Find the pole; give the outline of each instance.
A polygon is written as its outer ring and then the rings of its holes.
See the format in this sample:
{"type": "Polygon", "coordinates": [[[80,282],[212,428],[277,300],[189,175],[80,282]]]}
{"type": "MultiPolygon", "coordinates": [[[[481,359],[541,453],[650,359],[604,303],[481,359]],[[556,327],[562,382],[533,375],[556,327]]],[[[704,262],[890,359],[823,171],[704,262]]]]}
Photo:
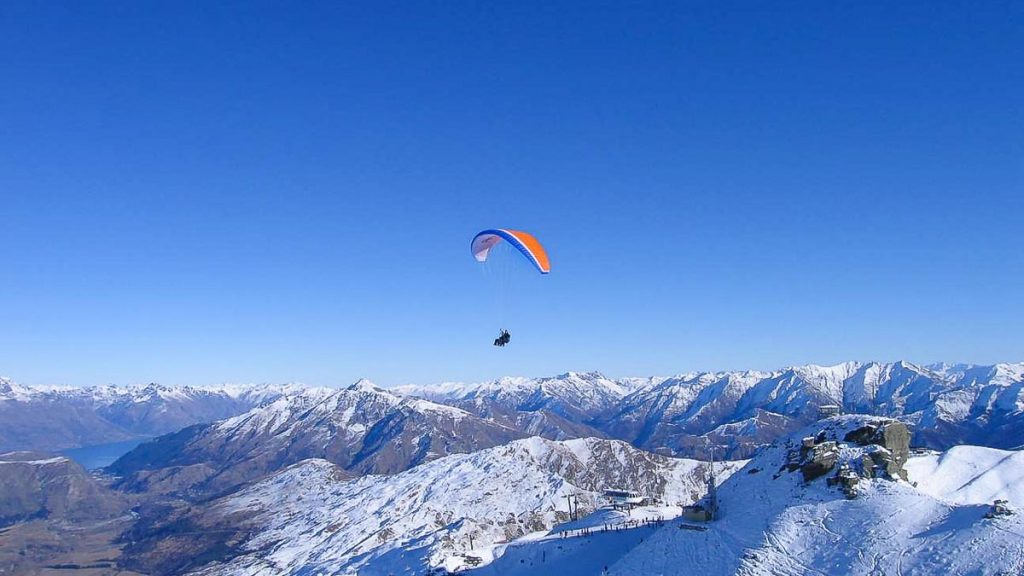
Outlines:
{"type": "Polygon", "coordinates": [[[704,437],[709,450],[710,458],[708,481],[708,512],[709,520],[717,518],[717,488],[715,478],[714,461],[714,447],[711,443],[709,438],[704,437]]]}

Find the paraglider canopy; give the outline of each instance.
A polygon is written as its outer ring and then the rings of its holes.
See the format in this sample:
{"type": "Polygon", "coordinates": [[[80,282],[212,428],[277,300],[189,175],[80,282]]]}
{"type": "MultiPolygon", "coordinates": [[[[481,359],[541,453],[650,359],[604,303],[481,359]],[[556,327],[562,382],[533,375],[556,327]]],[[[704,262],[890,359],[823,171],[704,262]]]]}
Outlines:
{"type": "Polygon", "coordinates": [[[548,274],[550,270],[550,261],[544,248],[534,236],[526,232],[514,230],[500,229],[489,229],[476,234],[471,244],[471,251],[475,259],[479,262],[485,262],[492,248],[500,242],[505,241],[514,246],[533,263],[536,268],[543,274],[548,274]]]}
{"type": "MultiPolygon", "coordinates": [[[[521,264],[514,252],[500,245],[514,246],[541,274],[548,274],[550,270],[550,261],[544,248],[534,236],[526,232],[506,229],[487,229],[476,234],[471,243],[471,252],[484,276],[493,281],[491,292],[497,304],[500,318],[504,319],[505,295],[511,291],[508,285],[514,274],[508,274],[512,269],[508,266],[521,264]]],[[[501,329],[498,337],[494,341],[494,346],[503,347],[509,343],[511,336],[508,330],[501,329]]],[[[522,271],[532,276],[532,272],[522,271]]]]}

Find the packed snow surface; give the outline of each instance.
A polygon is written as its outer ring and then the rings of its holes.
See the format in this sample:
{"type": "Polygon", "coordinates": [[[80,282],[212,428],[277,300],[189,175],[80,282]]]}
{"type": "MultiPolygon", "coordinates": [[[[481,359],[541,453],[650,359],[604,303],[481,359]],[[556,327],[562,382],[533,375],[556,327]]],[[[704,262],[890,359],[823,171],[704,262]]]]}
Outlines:
{"type": "Polygon", "coordinates": [[[931,453],[911,458],[906,467],[911,481],[917,482],[919,490],[943,501],[954,504],[989,504],[998,499],[1005,499],[1018,508],[1024,509],[1024,451],[1010,451],[974,446],[956,446],[942,453],[931,453]]]}

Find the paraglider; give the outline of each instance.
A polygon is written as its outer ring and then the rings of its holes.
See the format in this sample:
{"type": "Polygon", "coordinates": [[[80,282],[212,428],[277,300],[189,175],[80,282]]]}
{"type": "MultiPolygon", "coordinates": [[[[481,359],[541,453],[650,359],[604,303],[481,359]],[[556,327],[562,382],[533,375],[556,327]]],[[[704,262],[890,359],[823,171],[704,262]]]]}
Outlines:
{"type": "MultiPolygon", "coordinates": [[[[475,235],[471,243],[471,252],[475,260],[486,267],[494,249],[503,243],[513,247],[529,261],[536,270],[545,275],[550,273],[550,261],[546,251],[537,239],[531,234],[523,231],[504,229],[486,229],[475,235]]],[[[499,331],[499,335],[494,341],[494,346],[503,347],[509,343],[511,338],[509,331],[503,328],[499,331]]],[[[497,287],[499,299],[503,298],[503,294],[506,290],[505,279],[497,287]]],[[[503,261],[510,255],[503,255],[496,260],[503,261]]]]}
{"type": "Polygon", "coordinates": [[[550,270],[550,264],[548,256],[544,248],[536,238],[527,232],[503,229],[488,229],[477,234],[471,244],[471,251],[475,259],[479,262],[486,262],[491,249],[503,240],[515,247],[543,274],[548,274],[550,270]]]}

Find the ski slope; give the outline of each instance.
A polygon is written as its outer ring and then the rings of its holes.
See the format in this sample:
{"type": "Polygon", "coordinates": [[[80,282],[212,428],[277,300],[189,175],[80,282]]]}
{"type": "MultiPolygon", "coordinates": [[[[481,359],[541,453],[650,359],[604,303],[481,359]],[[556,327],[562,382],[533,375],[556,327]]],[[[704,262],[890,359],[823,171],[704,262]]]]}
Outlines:
{"type": "MultiPolygon", "coordinates": [[[[702,576],[751,575],[874,574],[878,575],[949,574],[1015,575],[1024,573],[1024,519],[1022,515],[985,519],[992,498],[1007,498],[1020,507],[1020,479],[1024,469],[1021,453],[964,446],[943,453],[912,458],[906,466],[911,482],[889,478],[862,478],[856,498],[848,499],[824,477],[805,482],[800,472],[785,468],[801,438],[818,434],[820,425],[814,425],[764,450],[720,486],[720,519],[694,530],[695,523],[672,520],[659,527],[594,534],[567,539],[536,536],[529,541],[512,543],[493,553],[494,561],[469,574],[585,576],[602,574],[647,576],[697,574],[702,576]]],[[[846,432],[861,424],[866,417],[842,417],[826,432],[843,444],[837,466],[845,462],[855,467],[866,449],[841,441],[846,432]]]]}
{"type": "Polygon", "coordinates": [[[911,481],[917,482],[919,490],[941,500],[954,504],[988,504],[997,499],[1005,499],[1015,506],[1024,509],[1024,451],[1011,451],[975,446],[956,446],[942,453],[931,453],[912,458],[906,465],[911,481]]]}

